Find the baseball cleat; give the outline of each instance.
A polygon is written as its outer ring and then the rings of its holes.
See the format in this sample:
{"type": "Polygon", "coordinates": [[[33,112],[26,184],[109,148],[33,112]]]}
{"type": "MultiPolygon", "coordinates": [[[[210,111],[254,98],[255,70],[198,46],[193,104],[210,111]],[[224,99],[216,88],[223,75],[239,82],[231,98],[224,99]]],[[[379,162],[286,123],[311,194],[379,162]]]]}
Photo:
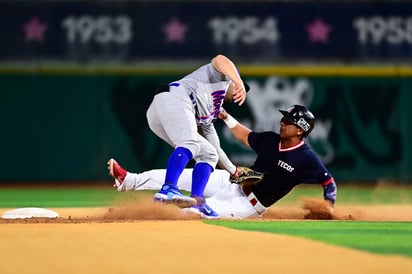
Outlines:
{"type": "Polygon", "coordinates": [[[210,219],[215,219],[220,218],[219,214],[216,212],[209,206],[206,203],[202,205],[195,205],[189,208],[185,208],[184,211],[189,213],[193,213],[199,215],[200,215],[201,218],[210,219]]]}
{"type": "Polygon", "coordinates": [[[196,205],[197,201],[197,200],[191,197],[183,195],[178,189],[176,186],[168,184],[164,184],[159,192],[157,193],[153,196],[153,200],[156,202],[169,203],[173,204],[181,208],[187,208],[196,205]]]}
{"type": "Polygon", "coordinates": [[[117,163],[117,161],[112,158],[107,162],[108,166],[109,173],[115,180],[115,184],[112,186],[119,189],[122,185],[125,178],[127,174],[127,170],[126,170],[117,163]]]}

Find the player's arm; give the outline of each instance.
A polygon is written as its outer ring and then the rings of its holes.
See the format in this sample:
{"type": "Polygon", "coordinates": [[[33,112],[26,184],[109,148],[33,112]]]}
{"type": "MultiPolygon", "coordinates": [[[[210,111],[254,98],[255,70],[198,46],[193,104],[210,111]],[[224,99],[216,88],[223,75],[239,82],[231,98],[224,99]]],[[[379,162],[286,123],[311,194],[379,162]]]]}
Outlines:
{"type": "Polygon", "coordinates": [[[337,187],[335,182],[333,178],[329,178],[331,179],[322,184],[324,191],[323,197],[324,195],[324,200],[330,201],[333,207],[336,201],[337,191],[337,187]]]}
{"type": "Polygon", "coordinates": [[[231,175],[231,177],[237,176],[237,175],[240,171],[231,161],[220,145],[220,141],[218,136],[216,130],[213,125],[208,125],[210,126],[202,126],[200,127],[201,131],[201,135],[205,137],[215,148],[217,152],[218,156],[218,166],[228,171],[231,175]]]}
{"type": "Polygon", "coordinates": [[[213,58],[211,62],[213,67],[218,71],[226,76],[232,81],[233,97],[234,102],[239,104],[239,106],[243,104],[246,99],[246,92],[244,84],[235,65],[230,59],[223,55],[218,55],[213,58]]]}
{"type": "Polygon", "coordinates": [[[242,143],[248,147],[250,147],[250,145],[248,141],[248,136],[251,131],[252,130],[241,124],[234,118],[229,114],[228,114],[224,108],[221,108],[221,111],[218,118],[222,119],[231,131],[232,135],[242,143]]]}

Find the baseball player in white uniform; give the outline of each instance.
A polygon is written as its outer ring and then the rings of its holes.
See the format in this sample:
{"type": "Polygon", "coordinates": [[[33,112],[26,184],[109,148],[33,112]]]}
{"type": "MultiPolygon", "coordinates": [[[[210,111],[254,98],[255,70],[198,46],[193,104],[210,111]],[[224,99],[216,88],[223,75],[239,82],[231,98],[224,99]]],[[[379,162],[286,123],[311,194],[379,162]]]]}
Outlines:
{"type": "Polygon", "coordinates": [[[170,155],[163,184],[159,192],[154,195],[154,200],[167,203],[173,203],[181,207],[191,207],[210,217],[218,217],[217,213],[206,204],[204,196],[204,190],[211,174],[214,170],[217,164],[229,172],[232,176],[236,177],[240,170],[230,161],[220,145],[219,138],[213,124],[217,119],[224,101],[228,102],[232,101],[240,106],[244,103],[247,91],[236,67],[230,59],[222,55],[216,55],[211,62],[201,67],[179,80],[169,84],[168,89],[155,95],[153,100],[147,111],[147,118],[150,129],[159,137],[176,149],[170,155]],[[183,195],[179,190],[177,184],[179,177],[188,163],[191,159],[195,160],[192,176],[191,197],[183,195]]]}
{"type": "MultiPolygon", "coordinates": [[[[238,219],[259,217],[260,215],[253,206],[237,184],[231,184],[229,180],[230,176],[228,171],[220,169],[216,169],[210,176],[209,181],[205,188],[204,193],[207,203],[212,207],[216,207],[216,210],[221,218],[233,218],[238,219]]],[[[114,185],[119,192],[135,190],[158,190],[162,187],[166,171],[165,169],[154,169],[139,173],[134,173],[126,170],[113,159],[114,163],[114,170],[125,172],[124,180],[122,184],[114,185]]],[[[181,175],[177,186],[181,190],[190,191],[192,187],[192,175],[193,169],[185,168],[181,175]]],[[[203,218],[214,218],[203,212],[196,212],[191,208],[187,211],[199,214],[203,218]]]]}

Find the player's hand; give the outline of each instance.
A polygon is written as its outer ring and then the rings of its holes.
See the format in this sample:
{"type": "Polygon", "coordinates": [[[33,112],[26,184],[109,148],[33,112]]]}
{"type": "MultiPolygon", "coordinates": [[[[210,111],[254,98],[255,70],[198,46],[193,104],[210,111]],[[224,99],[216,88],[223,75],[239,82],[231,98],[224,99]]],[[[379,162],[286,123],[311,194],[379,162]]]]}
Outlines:
{"type": "Polygon", "coordinates": [[[236,169],[235,173],[234,173],[230,175],[230,179],[235,179],[239,178],[239,177],[242,173],[242,171],[240,167],[236,167],[236,169]]]}
{"type": "Polygon", "coordinates": [[[247,167],[237,167],[236,170],[235,174],[231,174],[230,182],[236,184],[243,186],[250,186],[254,185],[263,180],[264,174],[247,167]]]}
{"type": "Polygon", "coordinates": [[[218,115],[218,118],[222,120],[226,119],[228,117],[228,113],[226,111],[223,107],[221,107],[220,112],[218,115]]]}
{"type": "Polygon", "coordinates": [[[240,106],[245,102],[246,98],[246,91],[243,82],[238,83],[232,82],[233,96],[233,101],[239,105],[240,106]]]}

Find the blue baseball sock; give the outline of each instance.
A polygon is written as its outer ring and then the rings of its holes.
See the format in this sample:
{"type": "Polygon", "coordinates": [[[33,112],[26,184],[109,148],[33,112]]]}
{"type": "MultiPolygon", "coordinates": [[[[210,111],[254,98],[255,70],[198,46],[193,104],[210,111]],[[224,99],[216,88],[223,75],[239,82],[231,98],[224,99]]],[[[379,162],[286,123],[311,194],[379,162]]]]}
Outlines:
{"type": "Polygon", "coordinates": [[[191,195],[194,197],[203,197],[204,193],[204,190],[208,181],[210,177],[211,172],[213,171],[213,167],[206,163],[196,163],[194,167],[192,175],[192,186],[191,195]]]}
{"type": "Polygon", "coordinates": [[[177,147],[172,153],[169,158],[166,173],[165,179],[165,183],[170,184],[177,186],[177,182],[180,176],[187,164],[192,158],[193,157],[191,151],[183,147],[177,147]]]}

